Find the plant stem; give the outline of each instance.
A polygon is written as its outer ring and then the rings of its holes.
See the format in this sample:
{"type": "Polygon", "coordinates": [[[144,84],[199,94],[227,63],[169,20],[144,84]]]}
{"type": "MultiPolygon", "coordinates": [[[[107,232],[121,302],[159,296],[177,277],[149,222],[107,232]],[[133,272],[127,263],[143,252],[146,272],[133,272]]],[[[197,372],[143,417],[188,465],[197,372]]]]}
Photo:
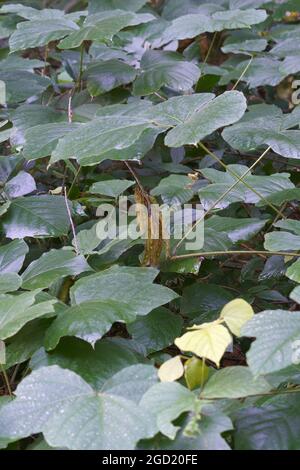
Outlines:
{"type": "Polygon", "coordinates": [[[216,208],[221,201],[242,181],[244,177],[248,175],[251,171],[262,159],[269,151],[272,148],[269,146],[260,156],[248,169],[248,170],[241,175],[209,208],[203,216],[203,217],[199,218],[192,227],[191,227],[177,244],[174,249],[173,254],[174,255],[175,255],[178,248],[200,222],[202,222],[207,215],[215,208],[216,208]]]}
{"type": "Polygon", "coordinates": [[[138,176],[131,166],[128,161],[124,161],[125,164],[132,175],[137,184],[141,191],[147,201],[149,207],[151,206],[151,202],[149,196],[147,192],[140,181],[138,176]]]}
{"type": "Polygon", "coordinates": [[[218,256],[231,255],[259,255],[272,256],[274,255],[281,256],[300,257],[300,253],[287,252],[281,251],[276,251],[254,250],[253,251],[247,250],[230,250],[226,251],[211,251],[203,252],[191,253],[180,255],[174,255],[169,259],[174,260],[196,257],[218,256]]]}
{"type": "Polygon", "coordinates": [[[9,395],[11,396],[13,395],[10,384],[9,379],[7,375],[6,371],[3,366],[4,365],[0,364],[1,371],[3,375],[4,379],[7,389],[9,395]]]}
{"type": "MultiPolygon", "coordinates": [[[[241,182],[249,189],[255,194],[271,208],[276,212],[277,216],[284,218],[285,218],[284,214],[279,210],[269,201],[254,188],[249,184],[246,181],[242,180],[241,182]]],[[[199,142],[198,146],[199,146],[208,154],[213,158],[229,173],[236,178],[239,178],[239,175],[234,172],[235,171],[230,170],[226,164],[221,160],[201,142],[199,142]]]]}
{"type": "Polygon", "coordinates": [[[207,62],[213,48],[215,41],[215,40],[217,36],[217,32],[214,33],[214,34],[208,50],[203,62],[201,66],[201,72],[203,72],[203,70],[207,62]]]}
{"type": "Polygon", "coordinates": [[[74,245],[77,256],[78,254],[79,256],[80,252],[77,239],[76,232],[70,209],[68,201],[66,188],[64,185],[64,195],[66,208],[68,215],[69,220],[71,227],[74,240],[74,245]]]}
{"type": "Polygon", "coordinates": [[[245,75],[249,68],[254,58],[253,55],[252,55],[247,65],[238,79],[234,85],[231,90],[235,90],[238,85],[245,75]]]}
{"type": "MultiPolygon", "coordinates": [[[[296,393],[300,393],[300,388],[294,388],[296,389],[280,390],[268,392],[264,392],[250,395],[248,395],[245,397],[239,397],[235,399],[242,399],[254,397],[274,396],[283,394],[296,393]]],[[[203,396],[202,397],[200,393],[200,399],[207,400],[213,400],[211,401],[228,399],[228,397],[220,397],[212,398],[203,396]]]]}
{"type": "Polygon", "coordinates": [[[79,166],[73,180],[67,194],[68,198],[70,194],[76,181],[81,170],[81,166],[79,166]]]}

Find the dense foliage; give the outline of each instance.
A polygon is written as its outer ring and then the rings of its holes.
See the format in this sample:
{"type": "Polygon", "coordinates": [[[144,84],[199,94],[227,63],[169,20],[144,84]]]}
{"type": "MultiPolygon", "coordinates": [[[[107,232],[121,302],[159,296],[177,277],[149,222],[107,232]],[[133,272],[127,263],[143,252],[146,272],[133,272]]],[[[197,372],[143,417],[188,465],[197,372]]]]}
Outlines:
{"type": "Polygon", "coordinates": [[[1,230],[0,267],[0,448],[6,449],[300,449],[300,210],[299,162],[300,156],[300,0],[183,0],[77,0],[26,0],[0,2],[0,146],[0,216],[1,230]],[[180,214],[190,213],[189,236],[201,227],[205,243],[196,251],[187,246],[188,234],[168,240],[161,222],[163,207],[158,208],[158,237],[153,236],[151,208],[155,204],[171,207],[174,218],[170,234],[183,222],[180,214]],[[99,236],[99,228],[106,226],[108,208],[99,213],[99,206],[114,207],[119,216],[124,195],[128,206],[142,202],[147,210],[130,214],[130,222],[139,237],[99,236]],[[140,234],[148,221],[147,239],[140,234]]]}

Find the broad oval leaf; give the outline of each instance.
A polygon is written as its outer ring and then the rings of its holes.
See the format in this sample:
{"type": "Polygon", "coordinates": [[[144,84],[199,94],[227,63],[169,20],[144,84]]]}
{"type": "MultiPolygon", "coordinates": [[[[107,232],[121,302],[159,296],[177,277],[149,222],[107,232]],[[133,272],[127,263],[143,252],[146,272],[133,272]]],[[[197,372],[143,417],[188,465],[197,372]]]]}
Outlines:
{"type": "Polygon", "coordinates": [[[169,131],[165,139],[165,144],[170,147],[179,147],[188,144],[193,144],[195,145],[205,137],[220,128],[231,124],[239,120],[245,112],[247,106],[245,96],[240,92],[234,91],[230,91],[222,94],[206,104],[182,124],[177,125],[173,130],[169,131]]]}
{"type": "Polygon", "coordinates": [[[241,336],[241,329],[245,323],[253,317],[254,313],[253,309],[249,303],[242,299],[234,299],[223,307],[222,312],[221,310],[220,318],[224,320],[226,324],[229,328],[231,332],[237,336],[241,336]]]}
{"type": "Polygon", "coordinates": [[[108,387],[102,391],[96,391],[79,376],[68,370],[62,369],[57,366],[50,366],[35,371],[20,384],[16,392],[17,398],[2,408],[0,413],[1,437],[25,437],[42,431],[46,440],[52,447],[65,447],[75,450],[105,450],[134,448],[136,442],[142,438],[151,437],[154,432],[154,426],[144,410],[129,399],[125,398],[112,388],[108,387]],[[34,398],[31,397],[33,388],[35,391],[34,398]]]}
{"type": "Polygon", "coordinates": [[[176,339],[175,342],[176,346],[183,351],[188,351],[193,353],[200,357],[209,359],[214,362],[218,366],[223,355],[227,348],[232,343],[232,338],[227,329],[223,326],[215,322],[211,323],[205,323],[201,325],[195,325],[192,330],[187,332],[181,337],[176,339]]]}

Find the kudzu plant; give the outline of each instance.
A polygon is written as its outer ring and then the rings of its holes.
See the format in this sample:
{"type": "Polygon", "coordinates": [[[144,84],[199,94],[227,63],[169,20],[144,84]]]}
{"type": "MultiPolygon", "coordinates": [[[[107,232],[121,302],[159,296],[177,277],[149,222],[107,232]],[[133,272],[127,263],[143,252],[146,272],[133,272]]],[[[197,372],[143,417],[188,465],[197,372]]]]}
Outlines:
{"type": "Polygon", "coordinates": [[[298,162],[300,158],[300,0],[218,0],[211,4],[203,0],[48,0],[1,1],[0,14],[0,366],[0,449],[36,449],[115,450],[129,449],[260,450],[300,450],[300,184],[298,162]],[[197,235],[197,248],[191,243],[197,235]]]}

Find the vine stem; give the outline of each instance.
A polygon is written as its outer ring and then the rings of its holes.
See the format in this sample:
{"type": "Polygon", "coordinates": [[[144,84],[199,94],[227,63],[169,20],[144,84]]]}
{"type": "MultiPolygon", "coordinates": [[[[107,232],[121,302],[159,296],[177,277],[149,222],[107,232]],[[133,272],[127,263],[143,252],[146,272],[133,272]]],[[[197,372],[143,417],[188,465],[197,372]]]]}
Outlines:
{"type": "Polygon", "coordinates": [[[196,257],[216,256],[231,255],[259,255],[272,256],[274,255],[281,256],[300,257],[300,254],[291,252],[279,251],[252,250],[229,250],[225,251],[211,251],[203,252],[191,253],[180,255],[174,255],[169,259],[174,260],[196,257]]]}
{"type": "Polygon", "coordinates": [[[125,164],[128,169],[132,175],[134,179],[140,190],[144,196],[147,201],[149,207],[147,208],[149,209],[151,205],[151,202],[149,196],[147,192],[140,181],[138,176],[134,170],[131,166],[128,161],[124,161],[125,164]]]}
{"type": "Polygon", "coordinates": [[[201,72],[203,72],[205,66],[208,60],[212,50],[217,36],[217,32],[214,33],[214,34],[208,50],[203,62],[201,66],[201,72]]]}
{"type": "MultiPolygon", "coordinates": [[[[245,181],[243,179],[242,183],[255,194],[271,208],[276,212],[277,216],[284,218],[285,218],[284,214],[279,210],[269,201],[254,188],[249,184],[245,181]]],[[[221,160],[201,142],[199,142],[198,146],[199,146],[208,154],[213,158],[229,173],[236,178],[239,178],[239,175],[233,171],[229,169],[227,165],[221,160]]]]}
{"type": "Polygon", "coordinates": [[[80,165],[77,170],[73,180],[67,194],[68,198],[72,190],[82,168],[80,165]]]}
{"type": "Polygon", "coordinates": [[[70,209],[68,201],[67,192],[65,185],[64,188],[64,196],[66,208],[68,215],[69,220],[71,227],[72,232],[74,240],[74,244],[76,255],[79,255],[80,253],[80,252],[77,239],[76,232],[70,209]]]}
{"type": "MultiPolygon", "coordinates": [[[[298,388],[297,390],[296,388],[294,389],[280,390],[272,392],[265,392],[249,395],[243,397],[239,397],[236,399],[242,399],[254,397],[273,396],[284,394],[295,393],[300,393],[300,389],[298,388]]],[[[217,400],[221,400],[228,399],[228,397],[218,397],[212,398],[203,396],[202,397],[200,393],[200,399],[205,400],[210,400],[214,401],[217,400]]]]}
{"type": "Polygon", "coordinates": [[[1,371],[3,375],[4,379],[8,392],[10,396],[14,396],[13,395],[10,384],[7,374],[2,364],[0,364],[1,371]]]}
{"type": "Polygon", "coordinates": [[[234,85],[231,90],[235,90],[238,85],[245,75],[249,68],[254,58],[254,57],[252,54],[251,57],[248,63],[244,69],[240,76],[234,85]]]}
{"type": "Polygon", "coordinates": [[[202,222],[207,215],[215,208],[216,208],[221,201],[242,181],[244,177],[248,175],[251,171],[264,157],[269,151],[272,148],[269,146],[247,170],[221,195],[209,208],[203,216],[203,217],[199,218],[195,223],[185,234],[177,244],[174,249],[173,254],[174,255],[175,255],[178,248],[200,222],[202,222]]]}

